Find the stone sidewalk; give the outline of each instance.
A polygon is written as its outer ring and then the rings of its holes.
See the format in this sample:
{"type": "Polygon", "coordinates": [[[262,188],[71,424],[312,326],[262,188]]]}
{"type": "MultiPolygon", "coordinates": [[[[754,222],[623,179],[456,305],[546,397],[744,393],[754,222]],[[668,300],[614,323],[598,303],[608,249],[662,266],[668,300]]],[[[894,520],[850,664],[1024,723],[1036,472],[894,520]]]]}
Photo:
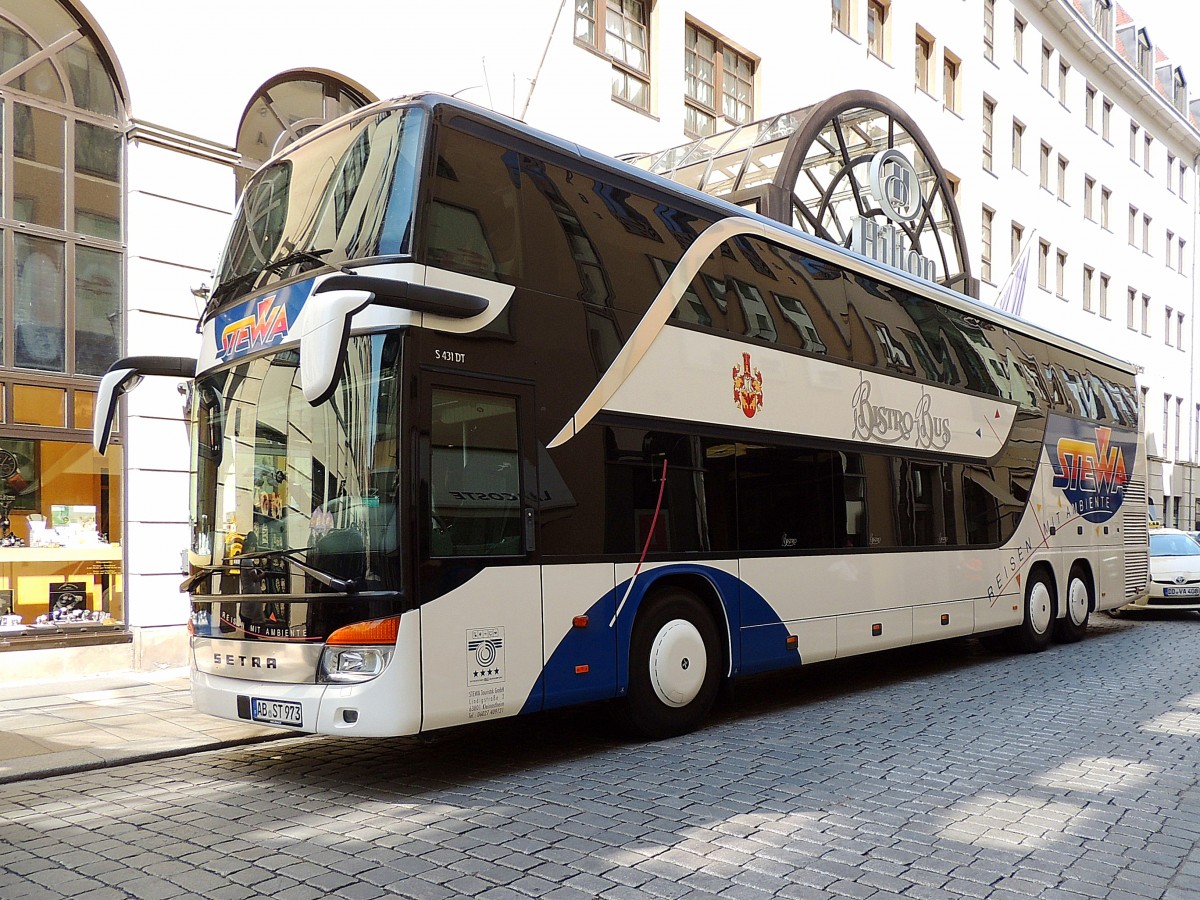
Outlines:
{"type": "Polygon", "coordinates": [[[178,668],[149,673],[127,672],[61,681],[10,683],[0,687],[0,784],[98,768],[293,735],[277,730],[231,722],[198,713],[192,708],[187,668],[178,668]]]}

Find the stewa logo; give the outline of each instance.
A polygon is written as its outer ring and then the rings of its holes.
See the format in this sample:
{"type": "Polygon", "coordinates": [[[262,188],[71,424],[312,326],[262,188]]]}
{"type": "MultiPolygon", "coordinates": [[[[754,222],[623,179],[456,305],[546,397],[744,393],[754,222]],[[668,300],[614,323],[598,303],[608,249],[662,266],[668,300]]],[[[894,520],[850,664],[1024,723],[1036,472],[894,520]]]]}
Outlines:
{"type": "Polygon", "coordinates": [[[868,441],[886,444],[909,443],[922,449],[944,449],[951,441],[951,432],[948,418],[935,416],[931,413],[932,398],[923,391],[914,409],[910,411],[871,403],[872,382],[862,379],[852,399],[853,437],[868,441]]]}
{"type": "Polygon", "coordinates": [[[224,326],[220,335],[220,345],[217,356],[221,360],[227,360],[253,350],[269,347],[287,333],[289,326],[286,305],[276,294],[271,294],[257,301],[253,314],[244,316],[224,326]]]}
{"type": "Polygon", "coordinates": [[[1113,429],[1052,417],[1046,441],[1055,475],[1052,486],[1061,489],[1076,512],[1088,522],[1099,523],[1109,520],[1120,508],[1136,456],[1136,438],[1130,432],[1114,438],[1113,429]]]}
{"type": "Polygon", "coordinates": [[[218,314],[212,324],[211,338],[215,344],[215,356],[218,361],[228,362],[247,354],[275,346],[286,340],[290,328],[296,323],[311,292],[315,279],[311,278],[284,286],[260,298],[251,299],[218,314]]]}

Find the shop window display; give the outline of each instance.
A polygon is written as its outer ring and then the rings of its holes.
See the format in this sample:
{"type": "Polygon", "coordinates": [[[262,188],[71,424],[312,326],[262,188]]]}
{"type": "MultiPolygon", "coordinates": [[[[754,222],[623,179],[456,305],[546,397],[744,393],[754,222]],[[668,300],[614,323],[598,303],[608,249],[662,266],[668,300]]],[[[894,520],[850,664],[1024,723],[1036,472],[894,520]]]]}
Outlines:
{"type": "Polygon", "coordinates": [[[0,650],[39,645],[46,640],[71,641],[124,631],[120,533],[120,461],[118,457],[100,458],[88,444],[50,441],[0,439],[0,650]]]}

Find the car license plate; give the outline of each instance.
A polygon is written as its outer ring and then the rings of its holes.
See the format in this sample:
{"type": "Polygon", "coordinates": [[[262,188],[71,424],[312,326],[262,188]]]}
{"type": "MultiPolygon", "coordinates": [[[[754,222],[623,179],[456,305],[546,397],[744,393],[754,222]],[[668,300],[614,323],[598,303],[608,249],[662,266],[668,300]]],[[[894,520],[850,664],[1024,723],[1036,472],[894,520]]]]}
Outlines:
{"type": "Polygon", "coordinates": [[[302,708],[300,703],[257,698],[251,698],[251,716],[252,720],[265,723],[298,727],[302,726],[302,708]]]}
{"type": "Polygon", "coordinates": [[[1188,586],[1186,587],[1164,587],[1163,592],[1165,597],[1200,597],[1200,586],[1188,586]]]}

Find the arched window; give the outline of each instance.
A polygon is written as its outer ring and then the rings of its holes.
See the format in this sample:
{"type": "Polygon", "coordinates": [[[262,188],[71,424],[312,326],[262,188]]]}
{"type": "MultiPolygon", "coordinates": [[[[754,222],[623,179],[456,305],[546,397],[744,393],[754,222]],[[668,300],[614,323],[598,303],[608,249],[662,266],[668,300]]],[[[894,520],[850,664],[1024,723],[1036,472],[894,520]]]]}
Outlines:
{"type": "Polygon", "coordinates": [[[332,74],[309,71],[293,71],[280,74],[266,82],[256,93],[244,112],[238,131],[236,147],[242,158],[237,174],[237,190],[239,194],[251,174],[266,161],[286,146],[322,124],[375,101],[366,90],[332,74]]]}
{"type": "MultiPolygon", "coordinates": [[[[59,0],[4,0],[0,5],[0,119],[3,155],[13,173],[0,202],[4,295],[13,299],[5,307],[4,326],[0,331],[0,367],[63,375],[100,375],[120,353],[123,238],[123,101],[110,67],[86,24],[59,0]]],[[[63,425],[74,400],[63,405],[63,425]]]]}

